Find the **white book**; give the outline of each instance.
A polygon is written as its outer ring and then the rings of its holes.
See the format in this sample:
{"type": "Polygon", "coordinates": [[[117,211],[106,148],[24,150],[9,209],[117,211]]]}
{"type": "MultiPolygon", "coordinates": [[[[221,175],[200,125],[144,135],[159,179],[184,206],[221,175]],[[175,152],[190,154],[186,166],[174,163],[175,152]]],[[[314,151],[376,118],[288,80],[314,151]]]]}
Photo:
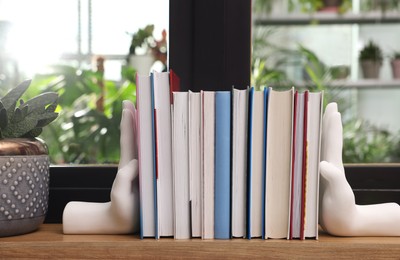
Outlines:
{"type": "Polygon", "coordinates": [[[267,127],[266,169],[265,228],[265,238],[288,238],[289,232],[290,194],[291,159],[292,143],[293,99],[294,89],[280,92],[270,88],[269,91],[267,127]]]}
{"type": "Polygon", "coordinates": [[[175,239],[189,239],[191,234],[190,229],[190,209],[189,186],[189,166],[188,143],[188,109],[189,97],[187,92],[173,92],[173,118],[172,122],[173,136],[173,180],[174,184],[173,188],[174,192],[174,235],[175,239]]]}
{"type": "Polygon", "coordinates": [[[155,217],[155,174],[153,165],[154,163],[153,159],[154,151],[154,139],[152,125],[152,119],[153,113],[151,103],[152,97],[150,76],[136,75],[137,86],[136,90],[137,106],[138,152],[139,176],[140,207],[141,231],[141,237],[156,237],[155,230],[156,226],[155,217]]]}
{"type": "Polygon", "coordinates": [[[304,158],[304,145],[306,141],[304,138],[304,133],[305,127],[304,123],[305,111],[305,92],[301,93],[296,91],[294,95],[293,133],[292,167],[291,184],[291,190],[290,231],[289,238],[301,238],[302,223],[303,201],[304,192],[303,187],[303,174],[305,174],[303,166],[304,158]]]}
{"type": "Polygon", "coordinates": [[[319,194],[319,164],[320,160],[321,138],[322,108],[323,96],[323,92],[319,92],[317,93],[309,93],[308,118],[307,136],[308,144],[307,169],[306,186],[306,204],[305,237],[314,237],[318,240],[318,216],[319,194]]]}
{"type": "Polygon", "coordinates": [[[171,123],[171,107],[170,96],[169,73],[167,72],[157,73],[159,72],[153,72],[154,115],[155,119],[156,158],[157,186],[158,232],[159,237],[164,236],[174,236],[173,205],[173,185],[172,162],[172,146],[171,123]]]}
{"type": "Polygon", "coordinates": [[[202,99],[202,161],[203,165],[202,170],[202,195],[203,199],[202,212],[202,239],[214,239],[214,185],[215,163],[214,159],[215,149],[215,91],[201,91],[202,99]]]}
{"type": "Polygon", "coordinates": [[[233,99],[232,104],[233,108],[232,117],[232,215],[232,237],[245,237],[246,233],[246,203],[247,195],[246,197],[247,187],[246,189],[247,181],[247,141],[248,137],[247,133],[248,123],[248,89],[243,90],[233,89],[233,99]]]}
{"type": "Polygon", "coordinates": [[[201,237],[201,205],[202,207],[201,198],[201,174],[202,170],[201,155],[201,96],[199,92],[196,93],[189,91],[189,160],[189,166],[190,188],[191,213],[192,235],[194,237],[201,237]]]}
{"type": "Polygon", "coordinates": [[[248,225],[247,236],[249,239],[253,237],[263,237],[263,231],[264,201],[264,170],[265,154],[264,149],[265,127],[264,129],[265,119],[265,95],[264,91],[255,91],[253,87],[249,93],[249,151],[248,149],[249,156],[248,185],[249,183],[248,200],[248,225]]]}

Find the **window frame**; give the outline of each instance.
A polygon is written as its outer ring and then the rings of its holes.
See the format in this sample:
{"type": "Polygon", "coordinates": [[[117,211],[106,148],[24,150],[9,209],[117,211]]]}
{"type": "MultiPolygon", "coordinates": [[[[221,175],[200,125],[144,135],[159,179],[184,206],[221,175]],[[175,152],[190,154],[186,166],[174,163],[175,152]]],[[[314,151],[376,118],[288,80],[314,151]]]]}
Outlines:
{"type": "MultiPolygon", "coordinates": [[[[169,68],[174,70],[180,76],[183,90],[231,90],[232,86],[239,88],[246,88],[250,83],[251,35],[251,1],[235,0],[170,0],[170,25],[169,68]],[[214,65],[210,67],[210,61],[216,61],[214,65]],[[214,36],[211,42],[209,35],[214,36]]],[[[50,197],[48,214],[46,219],[46,223],[61,223],[63,210],[67,202],[74,200],[100,202],[109,201],[111,187],[118,169],[118,165],[51,165],[50,170],[50,197]]],[[[364,164],[362,165],[345,165],[346,178],[354,190],[357,204],[366,204],[393,201],[400,204],[400,164],[364,164]]]]}

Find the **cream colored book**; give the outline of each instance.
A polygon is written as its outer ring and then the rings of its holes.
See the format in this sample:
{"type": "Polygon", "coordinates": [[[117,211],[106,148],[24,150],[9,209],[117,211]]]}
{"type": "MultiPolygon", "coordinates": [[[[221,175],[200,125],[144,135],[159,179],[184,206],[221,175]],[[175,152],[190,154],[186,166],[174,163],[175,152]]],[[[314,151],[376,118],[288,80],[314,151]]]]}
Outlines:
{"type": "Polygon", "coordinates": [[[293,105],[294,89],[283,91],[277,91],[271,88],[269,90],[267,129],[266,165],[266,169],[265,228],[265,238],[288,238],[290,209],[290,185],[291,167],[293,119],[293,105]]]}
{"type": "Polygon", "coordinates": [[[202,99],[202,165],[203,163],[202,172],[202,212],[202,239],[214,239],[214,195],[215,153],[215,91],[201,91],[202,99]]]}
{"type": "Polygon", "coordinates": [[[188,239],[191,237],[190,218],[190,207],[189,184],[189,164],[188,141],[188,113],[189,99],[188,92],[173,92],[173,98],[174,102],[172,112],[172,147],[173,169],[173,186],[174,218],[174,239],[188,239]]]}
{"type": "Polygon", "coordinates": [[[306,238],[314,238],[318,239],[318,216],[319,194],[319,165],[320,159],[321,137],[322,108],[323,106],[323,92],[316,93],[309,93],[308,118],[307,137],[308,147],[307,166],[306,189],[306,202],[305,225],[305,229],[304,233],[306,238]]]}

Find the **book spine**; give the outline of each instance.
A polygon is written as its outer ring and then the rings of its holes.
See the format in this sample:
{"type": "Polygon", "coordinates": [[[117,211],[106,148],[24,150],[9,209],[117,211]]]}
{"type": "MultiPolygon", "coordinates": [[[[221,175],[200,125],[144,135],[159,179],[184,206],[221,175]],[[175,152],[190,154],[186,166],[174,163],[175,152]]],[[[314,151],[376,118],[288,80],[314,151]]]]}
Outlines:
{"type": "Polygon", "coordinates": [[[214,234],[216,239],[229,239],[230,237],[230,179],[231,165],[230,161],[231,139],[231,92],[227,91],[216,91],[215,126],[215,187],[214,220],[214,234]]]}
{"type": "Polygon", "coordinates": [[[261,221],[262,221],[261,225],[262,239],[265,239],[265,204],[266,184],[266,156],[267,136],[267,127],[268,107],[268,96],[269,90],[268,88],[264,88],[264,112],[263,139],[263,153],[262,184],[261,182],[262,188],[262,216],[261,221]]]}
{"type": "Polygon", "coordinates": [[[151,112],[152,119],[151,117],[152,127],[152,131],[153,161],[153,169],[154,191],[154,201],[155,221],[154,219],[155,225],[155,238],[158,239],[160,238],[159,230],[159,226],[160,220],[159,222],[158,205],[157,184],[157,164],[156,153],[157,155],[156,148],[156,132],[155,109],[155,101],[154,80],[154,75],[152,72],[150,76],[151,92],[151,108],[152,114],[151,112]]]}
{"type": "Polygon", "coordinates": [[[248,163],[248,167],[247,172],[248,170],[247,181],[247,204],[246,202],[247,208],[247,214],[246,218],[247,218],[246,234],[248,239],[251,239],[251,209],[252,205],[251,194],[252,189],[251,180],[253,170],[252,165],[252,157],[253,155],[252,150],[253,137],[252,133],[253,121],[254,99],[254,88],[249,89],[248,116],[248,157],[247,161],[248,163]]]}

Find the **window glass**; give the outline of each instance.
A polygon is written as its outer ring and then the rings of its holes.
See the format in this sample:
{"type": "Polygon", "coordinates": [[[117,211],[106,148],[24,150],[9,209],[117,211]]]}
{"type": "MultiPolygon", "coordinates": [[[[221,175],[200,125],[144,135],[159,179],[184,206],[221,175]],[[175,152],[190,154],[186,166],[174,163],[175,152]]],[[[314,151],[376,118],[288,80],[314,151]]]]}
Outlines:
{"type": "Polygon", "coordinates": [[[135,72],[149,73],[152,68],[159,71],[166,69],[167,51],[169,0],[98,0],[0,0],[0,95],[5,94],[8,90],[27,78],[33,79],[29,90],[24,100],[45,91],[55,91],[59,93],[59,118],[44,130],[40,137],[48,143],[53,163],[117,163],[119,159],[119,125],[123,100],[127,99],[135,102],[135,72]],[[151,43],[147,49],[141,43],[141,49],[147,50],[130,55],[132,38],[140,29],[151,28],[145,41],[151,43]],[[146,67],[135,65],[134,58],[145,54],[149,61],[146,67]]]}
{"type": "Polygon", "coordinates": [[[253,33],[252,84],[257,87],[271,86],[286,88],[293,86],[312,90],[324,89],[326,102],[337,102],[341,113],[344,129],[344,161],[348,163],[387,162],[400,162],[400,122],[397,115],[399,109],[400,89],[399,76],[395,75],[391,63],[396,54],[400,59],[399,39],[400,1],[342,0],[336,7],[332,1],[266,0],[253,0],[253,33]],[[378,75],[367,77],[361,53],[371,42],[378,47],[378,51],[372,52],[375,59],[380,56],[378,75]]]}

